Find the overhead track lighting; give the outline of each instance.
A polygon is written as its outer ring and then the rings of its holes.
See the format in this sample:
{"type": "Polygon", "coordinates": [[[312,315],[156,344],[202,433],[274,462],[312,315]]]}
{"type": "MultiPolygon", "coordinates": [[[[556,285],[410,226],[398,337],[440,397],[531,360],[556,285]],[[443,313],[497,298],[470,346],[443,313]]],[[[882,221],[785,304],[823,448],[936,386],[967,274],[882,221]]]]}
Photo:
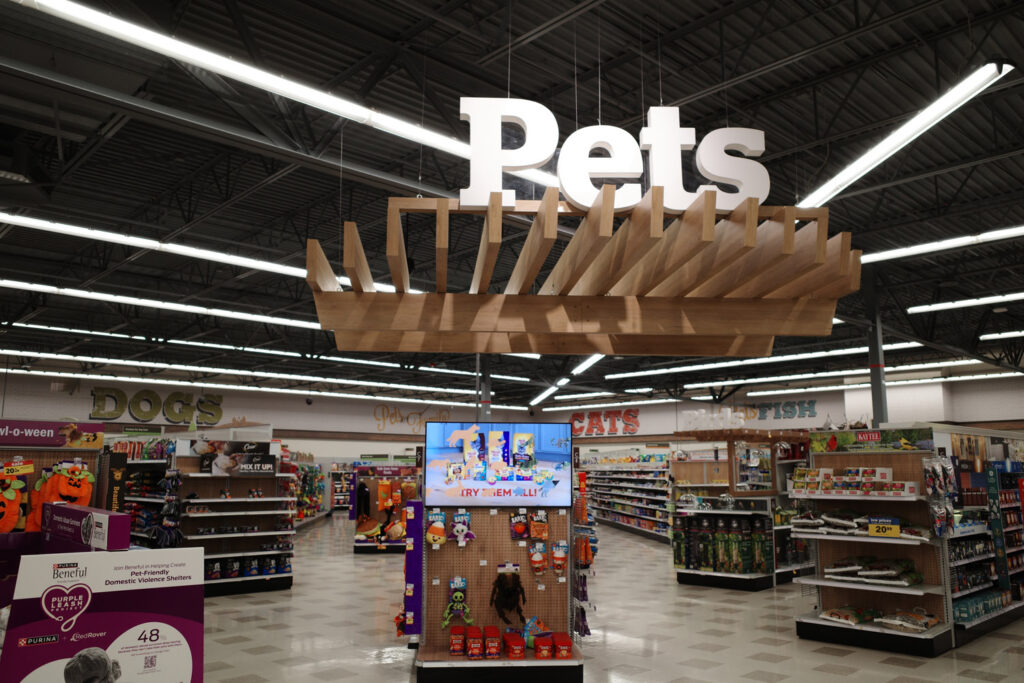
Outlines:
{"type": "Polygon", "coordinates": [[[1024,330],[1019,330],[1017,331],[1010,331],[995,333],[991,333],[982,335],[978,338],[983,341],[991,341],[1004,339],[1024,337],[1024,330]]]}
{"type": "MultiPolygon", "coordinates": [[[[470,144],[391,115],[373,110],[355,101],[339,97],[211,51],[67,0],[13,0],[18,3],[136,46],[307,105],[383,132],[465,159],[470,157],[470,144]]],[[[534,183],[557,187],[559,183],[556,175],[533,169],[510,172],[534,183]]]]}
{"type": "Polygon", "coordinates": [[[558,401],[573,400],[582,400],[584,399],[611,396],[616,395],[612,392],[586,392],[584,393],[566,394],[555,396],[554,400],[558,401]]]}
{"type": "Polygon", "coordinates": [[[544,412],[556,411],[581,410],[592,409],[618,407],[628,407],[648,405],[679,402],[679,399],[667,398],[669,399],[656,399],[633,401],[575,405],[569,406],[560,405],[543,408],[544,412]]]}
{"type": "Polygon", "coordinates": [[[571,375],[575,376],[584,372],[604,358],[604,354],[593,354],[579,364],[571,371],[571,375]]]}
{"type": "Polygon", "coordinates": [[[938,303],[914,306],[910,307],[906,309],[908,314],[915,314],[989,305],[994,304],[1013,302],[1024,300],[1024,292],[1017,292],[1009,294],[1000,295],[938,303]]]}
{"type": "Polygon", "coordinates": [[[559,386],[550,386],[539,394],[533,399],[529,403],[530,406],[534,406],[538,404],[559,390],[559,386]]]}
{"type": "MultiPolygon", "coordinates": [[[[704,382],[685,385],[685,390],[716,387],[733,386],[752,384],[761,384],[812,379],[870,374],[870,369],[864,368],[851,369],[764,377],[704,382]]],[[[984,361],[973,359],[911,364],[886,368],[886,373],[896,373],[920,371],[968,365],[979,364],[984,361]]]]}
{"type": "Polygon", "coordinates": [[[931,104],[894,131],[825,183],[797,203],[797,207],[814,207],[821,206],[948,116],[1012,70],[1014,66],[1001,62],[992,62],[984,65],[970,74],[931,104]]]}
{"type": "MultiPolygon", "coordinates": [[[[663,368],[605,375],[605,379],[615,379],[692,372],[784,362],[806,360],[868,353],[868,346],[860,347],[774,356],[701,364],[663,368]]],[[[913,342],[901,342],[883,345],[883,351],[894,351],[920,347],[921,343],[913,342]]]]}
{"type": "Polygon", "coordinates": [[[1016,226],[973,235],[958,237],[900,248],[869,254],[862,255],[860,262],[864,264],[911,257],[925,254],[978,245],[985,243],[1024,237],[1024,226],[1016,226]]]}
{"type": "MultiPolygon", "coordinates": [[[[376,395],[318,391],[306,389],[295,389],[166,379],[150,377],[129,377],[116,375],[42,370],[26,370],[18,368],[0,368],[0,374],[20,375],[70,379],[81,379],[100,382],[128,383],[152,385],[190,387],[245,392],[295,395],[305,397],[319,397],[363,400],[387,403],[401,403],[423,405],[439,405],[471,409],[476,407],[475,403],[460,402],[440,400],[382,396],[376,395]]],[[[514,411],[527,411],[526,407],[519,406],[493,405],[494,409],[514,411]]]]}
{"type": "MultiPolygon", "coordinates": [[[[1010,372],[1006,373],[988,373],[984,374],[904,380],[887,381],[886,386],[916,385],[924,384],[972,381],[992,379],[999,379],[1013,377],[1022,377],[1017,373],[1010,372]]],[[[746,397],[757,397],[779,395],[847,390],[852,389],[867,389],[871,386],[868,382],[859,384],[851,384],[815,387],[758,391],[748,392],[746,397]]]]}

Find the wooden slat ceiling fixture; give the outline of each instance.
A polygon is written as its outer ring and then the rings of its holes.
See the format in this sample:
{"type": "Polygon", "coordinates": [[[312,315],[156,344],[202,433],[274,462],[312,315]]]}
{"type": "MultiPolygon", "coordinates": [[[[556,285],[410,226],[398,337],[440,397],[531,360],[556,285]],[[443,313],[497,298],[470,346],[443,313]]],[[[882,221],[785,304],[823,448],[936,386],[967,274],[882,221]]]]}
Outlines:
{"type": "Polygon", "coordinates": [[[837,299],[860,288],[860,252],[850,248],[850,233],[828,236],[828,209],[764,206],[749,198],[731,211],[716,211],[714,192],[705,192],[681,215],[665,214],[661,187],[653,187],[614,230],[614,186],[605,185],[593,207],[585,212],[559,201],[557,189],[549,187],[541,200],[519,201],[514,210],[503,212],[499,193],[493,194],[485,210],[465,210],[453,199],[391,198],[388,208],[386,254],[395,293],[376,292],[356,223],[344,223],[343,265],[353,291],[342,291],[318,242],[308,241],[307,280],[313,291],[321,327],[334,331],[339,350],[372,352],[593,354],[667,356],[765,356],[771,354],[775,335],[829,336],[837,299]],[[411,293],[401,213],[426,213],[436,215],[436,293],[411,293]],[[469,293],[447,292],[449,215],[476,214],[483,218],[479,250],[469,293]],[[534,217],[526,239],[503,293],[488,293],[501,244],[503,213],[534,217]],[[555,240],[559,219],[579,221],[574,235],[543,283],[536,280],[555,240]]]}

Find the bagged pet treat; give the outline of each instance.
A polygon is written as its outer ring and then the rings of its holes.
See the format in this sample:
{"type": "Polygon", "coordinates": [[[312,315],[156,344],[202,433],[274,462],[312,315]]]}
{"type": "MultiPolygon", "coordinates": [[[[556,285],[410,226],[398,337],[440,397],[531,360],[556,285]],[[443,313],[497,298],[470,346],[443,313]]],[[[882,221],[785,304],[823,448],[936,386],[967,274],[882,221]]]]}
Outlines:
{"type": "Polygon", "coordinates": [[[866,565],[874,562],[876,558],[870,557],[849,557],[837,561],[830,565],[824,568],[825,575],[844,574],[855,574],[863,569],[866,565]]]}
{"type": "Polygon", "coordinates": [[[914,571],[914,565],[913,560],[907,559],[891,559],[887,560],[878,560],[874,562],[866,564],[858,573],[860,576],[873,578],[896,577],[905,572],[910,572],[914,571]]]}
{"type": "Polygon", "coordinates": [[[529,527],[527,514],[523,513],[510,513],[510,531],[512,539],[526,539],[530,537],[529,527]]]}
{"type": "Polygon", "coordinates": [[[551,565],[553,570],[556,575],[561,576],[566,568],[568,561],[568,556],[569,546],[568,541],[561,540],[552,544],[551,549],[551,565]]]}
{"type": "Polygon", "coordinates": [[[471,516],[469,512],[457,512],[453,514],[451,529],[447,536],[448,540],[456,540],[460,548],[465,546],[466,542],[475,539],[475,535],[470,529],[470,522],[471,516]]]}
{"type": "Polygon", "coordinates": [[[825,525],[825,521],[820,518],[818,514],[812,511],[806,511],[793,517],[790,523],[795,527],[819,527],[825,525]]]}
{"type": "Polygon", "coordinates": [[[905,587],[915,585],[923,584],[923,575],[918,572],[912,571],[907,571],[895,576],[868,576],[860,575],[865,582],[873,584],[895,586],[905,587]]]}
{"type": "Polygon", "coordinates": [[[917,526],[901,526],[900,533],[900,538],[929,540],[933,537],[931,531],[923,527],[917,526]]]}
{"type": "Polygon", "coordinates": [[[941,622],[935,615],[929,614],[922,608],[916,608],[912,611],[902,610],[876,618],[873,623],[898,631],[909,633],[921,633],[941,622]]]}
{"type": "Polygon", "coordinates": [[[819,615],[819,618],[846,624],[858,624],[872,621],[882,613],[872,609],[849,606],[842,607],[823,610],[819,615]]]}
{"type": "Polygon", "coordinates": [[[530,537],[536,540],[548,540],[548,529],[547,512],[544,510],[537,510],[530,514],[530,537]]]}
{"type": "Polygon", "coordinates": [[[857,514],[851,511],[845,510],[833,511],[821,513],[821,519],[831,526],[853,528],[857,528],[857,514]]]}

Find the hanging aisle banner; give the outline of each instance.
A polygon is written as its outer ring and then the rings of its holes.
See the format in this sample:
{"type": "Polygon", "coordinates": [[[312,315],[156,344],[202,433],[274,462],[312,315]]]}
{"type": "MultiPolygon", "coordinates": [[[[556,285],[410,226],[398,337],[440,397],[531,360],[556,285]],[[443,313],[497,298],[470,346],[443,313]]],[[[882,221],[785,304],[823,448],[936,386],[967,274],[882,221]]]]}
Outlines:
{"type": "Polygon", "coordinates": [[[203,681],[203,550],[199,547],[160,550],[23,555],[0,661],[0,679],[28,683],[53,683],[57,681],[144,681],[148,683],[179,683],[203,681]]]}
{"type": "Polygon", "coordinates": [[[68,448],[101,449],[104,441],[104,424],[98,423],[50,422],[26,420],[5,420],[0,420],[0,447],[68,448]]]}
{"type": "Polygon", "coordinates": [[[273,475],[277,468],[277,456],[274,451],[280,451],[279,443],[267,442],[221,441],[211,440],[194,440],[188,442],[190,455],[199,458],[199,472],[211,474],[215,476],[255,477],[273,475]]]}

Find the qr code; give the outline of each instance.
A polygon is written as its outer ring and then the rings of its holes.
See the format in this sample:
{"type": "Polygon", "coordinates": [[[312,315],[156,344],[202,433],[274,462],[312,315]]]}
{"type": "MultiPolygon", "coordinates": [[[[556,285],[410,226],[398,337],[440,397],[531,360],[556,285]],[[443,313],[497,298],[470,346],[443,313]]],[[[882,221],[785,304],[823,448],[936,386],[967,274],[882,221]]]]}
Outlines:
{"type": "Polygon", "coordinates": [[[149,656],[145,656],[144,663],[144,670],[152,669],[156,668],[157,658],[156,654],[149,656]]]}

